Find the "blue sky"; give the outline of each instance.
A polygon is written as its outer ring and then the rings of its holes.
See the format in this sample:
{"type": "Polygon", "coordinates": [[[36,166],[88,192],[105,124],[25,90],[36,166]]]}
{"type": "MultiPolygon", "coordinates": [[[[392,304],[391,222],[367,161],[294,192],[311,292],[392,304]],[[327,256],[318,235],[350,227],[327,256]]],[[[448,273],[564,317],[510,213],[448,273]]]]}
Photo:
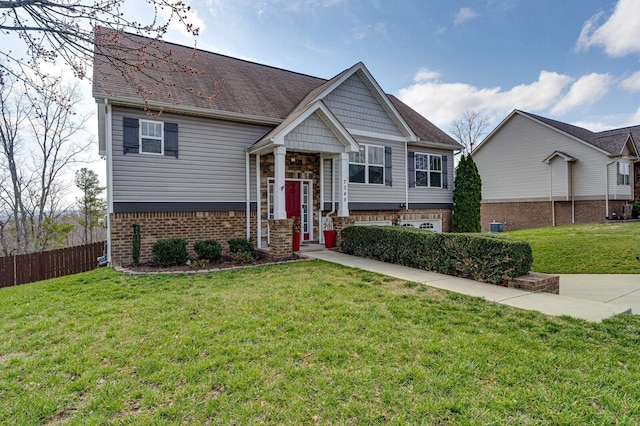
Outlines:
{"type": "MultiPolygon", "coordinates": [[[[447,132],[452,121],[470,109],[490,115],[493,127],[516,108],[597,130],[640,123],[640,0],[560,0],[412,1],[408,0],[191,0],[194,22],[201,28],[197,43],[203,49],[328,79],[359,61],[364,63],[385,91],[398,96],[447,132]]],[[[191,45],[194,41],[175,28],[165,38],[170,41],[191,45]]]]}

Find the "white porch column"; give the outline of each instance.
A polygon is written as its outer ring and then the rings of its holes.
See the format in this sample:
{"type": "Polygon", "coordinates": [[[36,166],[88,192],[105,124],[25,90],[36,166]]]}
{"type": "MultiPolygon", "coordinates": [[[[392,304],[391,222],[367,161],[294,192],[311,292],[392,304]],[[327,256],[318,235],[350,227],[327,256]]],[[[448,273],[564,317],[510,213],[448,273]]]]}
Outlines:
{"type": "Polygon", "coordinates": [[[349,173],[349,153],[340,153],[340,199],[339,203],[338,216],[343,217],[349,216],[349,210],[348,206],[349,200],[348,195],[349,173]]]}
{"type": "Polygon", "coordinates": [[[285,166],[286,146],[277,146],[274,151],[275,174],[274,179],[274,219],[286,219],[285,185],[285,166]]]}

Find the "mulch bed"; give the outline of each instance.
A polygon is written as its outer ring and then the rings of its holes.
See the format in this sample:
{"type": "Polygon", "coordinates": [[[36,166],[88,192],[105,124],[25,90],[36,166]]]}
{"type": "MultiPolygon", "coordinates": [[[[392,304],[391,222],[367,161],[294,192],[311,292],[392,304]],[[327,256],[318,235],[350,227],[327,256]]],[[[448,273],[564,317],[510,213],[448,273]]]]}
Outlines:
{"type": "Polygon", "coordinates": [[[192,261],[190,265],[181,265],[164,267],[152,261],[142,263],[137,266],[130,264],[115,268],[115,269],[132,275],[147,274],[172,273],[180,274],[181,273],[190,274],[202,272],[214,272],[222,270],[235,269],[264,265],[290,262],[294,261],[305,260],[305,258],[295,254],[284,259],[274,260],[263,258],[256,259],[254,262],[241,264],[233,262],[232,257],[223,257],[220,261],[204,266],[192,261]]]}

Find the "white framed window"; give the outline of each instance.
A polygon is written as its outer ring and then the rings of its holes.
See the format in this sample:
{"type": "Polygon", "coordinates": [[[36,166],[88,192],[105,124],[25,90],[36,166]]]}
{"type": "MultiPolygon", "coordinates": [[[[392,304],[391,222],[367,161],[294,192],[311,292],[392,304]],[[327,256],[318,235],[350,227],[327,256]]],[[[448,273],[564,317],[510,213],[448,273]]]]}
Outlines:
{"type": "Polygon", "coordinates": [[[385,185],[385,148],[381,146],[361,144],[359,152],[349,153],[349,183],[355,183],[374,184],[385,185]]]}
{"type": "Polygon", "coordinates": [[[630,163],[620,162],[618,164],[618,185],[630,185],[630,163]]]}
{"type": "Polygon", "coordinates": [[[442,156],[440,155],[427,154],[423,153],[415,153],[414,157],[415,161],[415,183],[416,187],[433,187],[442,188],[442,156]]]}
{"type": "Polygon", "coordinates": [[[144,120],[140,120],[140,153],[158,154],[162,155],[164,151],[163,122],[144,120]]]}

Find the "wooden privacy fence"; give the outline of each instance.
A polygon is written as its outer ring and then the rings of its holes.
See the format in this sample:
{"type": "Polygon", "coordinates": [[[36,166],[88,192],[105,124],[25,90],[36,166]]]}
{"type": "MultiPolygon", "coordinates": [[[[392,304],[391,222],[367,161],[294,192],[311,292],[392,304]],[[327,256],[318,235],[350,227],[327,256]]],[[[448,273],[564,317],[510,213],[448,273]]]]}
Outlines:
{"type": "Polygon", "coordinates": [[[104,241],[91,244],[49,251],[5,257],[0,257],[0,287],[7,287],[88,271],[98,267],[98,257],[103,256],[104,246],[104,241]]]}

